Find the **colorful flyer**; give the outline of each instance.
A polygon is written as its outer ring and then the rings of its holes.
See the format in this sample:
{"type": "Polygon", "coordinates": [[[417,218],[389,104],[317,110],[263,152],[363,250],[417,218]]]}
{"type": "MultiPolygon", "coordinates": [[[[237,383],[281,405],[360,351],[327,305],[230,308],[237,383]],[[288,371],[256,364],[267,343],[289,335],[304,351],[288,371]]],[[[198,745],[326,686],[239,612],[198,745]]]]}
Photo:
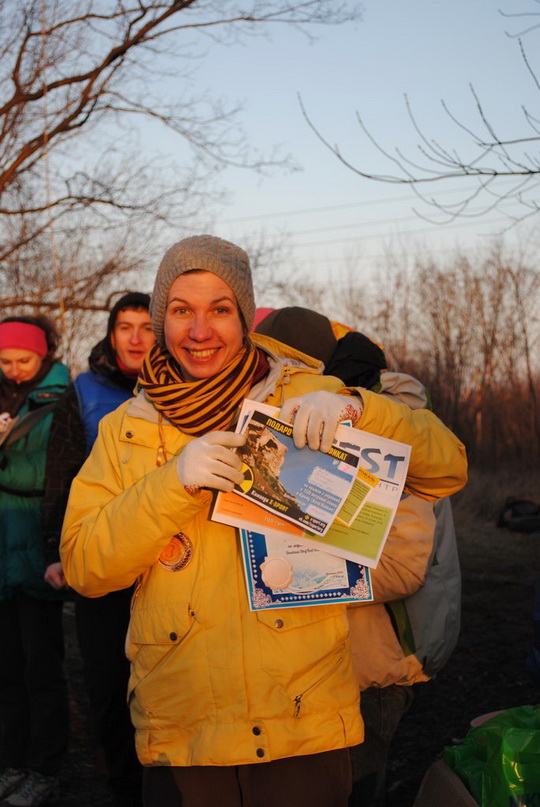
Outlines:
{"type": "Polygon", "coordinates": [[[305,533],[303,539],[307,545],[320,548],[329,553],[334,553],[351,561],[375,568],[379,562],[405,483],[411,449],[408,445],[359,430],[352,429],[352,443],[346,445],[359,453],[361,467],[378,478],[378,482],[360,508],[356,509],[356,513],[350,523],[346,524],[339,517],[335,520],[325,535],[323,540],[315,534],[305,533]]]}
{"type": "Polygon", "coordinates": [[[295,447],[292,437],[293,426],[254,408],[243,426],[242,432],[246,437],[246,444],[235,452],[243,462],[244,480],[234,491],[238,494],[300,527],[320,536],[324,536],[349,494],[358,472],[359,458],[354,452],[334,445],[325,453],[307,448],[299,450],[295,447]]]}
{"type": "MultiPolygon", "coordinates": [[[[357,429],[341,425],[337,431],[336,449],[359,456],[359,465],[350,493],[324,534],[317,534],[300,523],[294,523],[286,518],[279,508],[271,509],[260,505],[256,498],[251,499],[236,492],[215,494],[210,519],[232,526],[268,536],[280,535],[360,565],[375,568],[379,561],[404,487],[410,456],[410,446],[357,429]]],[[[249,401],[248,415],[259,404],[249,401]]],[[[313,456],[322,453],[303,450],[313,456]]],[[[247,414],[242,422],[247,423],[247,414]]]]}
{"type": "Polygon", "coordinates": [[[327,552],[336,554],[351,561],[375,568],[379,560],[391,526],[395,510],[376,502],[367,502],[351,525],[346,525],[336,520],[322,540],[312,534],[304,533],[302,541],[307,545],[320,548],[327,552]]]}

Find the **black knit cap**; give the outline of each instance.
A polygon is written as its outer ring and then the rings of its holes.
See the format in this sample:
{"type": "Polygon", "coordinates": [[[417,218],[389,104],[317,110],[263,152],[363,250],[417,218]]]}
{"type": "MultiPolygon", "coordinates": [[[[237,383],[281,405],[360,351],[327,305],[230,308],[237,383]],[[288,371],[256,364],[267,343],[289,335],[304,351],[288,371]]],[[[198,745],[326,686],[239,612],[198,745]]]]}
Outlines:
{"type": "Polygon", "coordinates": [[[134,309],[143,308],[148,311],[150,304],[150,295],[138,292],[129,292],[122,296],[114,305],[110,312],[107,328],[107,337],[109,337],[113,330],[119,311],[126,309],[134,309]]]}
{"type": "Polygon", "coordinates": [[[376,386],[380,379],[380,372],[388,367],[383,349],[367,336],[357,331],[349,331],[339,341],[335,338],[331,322],[326,316],[309,309],[294,306],[274,310],[260,321],[255,330],[273,338],[320,360],[325,364],[324,375],[333,375],[341,379],[346,386],[359,386],[369,389],[376,386]]]}
{"type": "Polygon", "coordinates": [[[269,336],[321,361],[326,365],[332,356],[337,344],[330,321],[326,316],[310,309],[295,306],[273,310],[256,327],[256,332],[269,336]]]}

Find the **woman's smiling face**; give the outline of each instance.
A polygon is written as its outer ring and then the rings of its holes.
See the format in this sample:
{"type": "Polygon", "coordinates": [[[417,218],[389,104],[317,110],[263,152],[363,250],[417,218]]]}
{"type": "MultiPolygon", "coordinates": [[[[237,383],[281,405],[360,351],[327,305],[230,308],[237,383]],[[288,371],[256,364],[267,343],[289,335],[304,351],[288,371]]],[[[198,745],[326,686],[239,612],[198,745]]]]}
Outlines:
{"type": "Polygon", "coordinates": [[[196,270],[180,275],[170,287],[164,323],[164,335],[167,349],[181,366],[184,379],[190,381],[212,377],[221,371],[239,352],[243,344],[244,331],[237,302],[232,289],[218,276],[208,271],[196,270]]]}

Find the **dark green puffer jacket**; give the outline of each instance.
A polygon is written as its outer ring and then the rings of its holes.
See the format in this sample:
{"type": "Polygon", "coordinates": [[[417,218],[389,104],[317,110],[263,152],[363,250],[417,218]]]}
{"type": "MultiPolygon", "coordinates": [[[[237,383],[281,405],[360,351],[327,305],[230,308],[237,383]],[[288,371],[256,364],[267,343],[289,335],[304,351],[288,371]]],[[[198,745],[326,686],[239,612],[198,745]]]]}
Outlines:
{"type": "MultiPolygon", "coordinates": [[[[41,527],[41,504],[43,492],[47,447],[53,412],[50,411],[36,422],[29,431],[7,447],[0,447],[0,600],[12,599],[16,589],[36,598],[50,600],[62,598],[64,594],[55,590],[42,579],[45,568],[43,539],[41,527]]],[[[57,401],[69,381],[68,369],[62,364],[54,363],[48,373],[29,393],[16,415],[21,423],[25,414],[57,401]]]]}

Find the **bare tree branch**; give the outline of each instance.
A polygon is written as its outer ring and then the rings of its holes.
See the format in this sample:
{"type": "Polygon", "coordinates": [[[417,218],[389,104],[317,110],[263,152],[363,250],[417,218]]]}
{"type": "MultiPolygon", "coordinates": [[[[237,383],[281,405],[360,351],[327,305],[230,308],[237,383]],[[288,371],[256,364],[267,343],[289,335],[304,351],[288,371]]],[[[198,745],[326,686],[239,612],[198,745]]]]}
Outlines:
{"type": "Polygon", "coordinates": [[[290,160],[277,152],[262,156],[246,140],[237,122],[239,107],[214,98],[203,88],[193,89],[192,73],[211,41],[233,45],[272,26],[291,25],[308,34],[311,26],[340,23],[360,17],[359,0],[246,0],[100,0],[0,0],[0,272],[3,310],[14,305],[55,307],[57,298],[76,311],[103,304],[94,295],[114,292],[114,276],[139,269],[149,252],[150,235],[166,224],[182,228],[221,196],[215,186],[216,174],[227,165],[262,171],[292,166],[290,160]],[[133,120],[143,118],[176,134],[188,153],[180,164],[148,157],[133,139],[133,120]],[[54,231],[61,263],[53,270],[55,252],[46,236],[54,231]],[[174,77],[174,99],[168,98],[164,80],[174,77]],[[100,244],[106,245],[94,264],[89,257],[100,251],[100,244]]]}
{"type": "MultiPolygon", "coordinates": [[[[367,125],[363,116],[356,111],[356,119],[362,134],[394,169],[388,173],[374,172],[343,153],[338,144],[329,142],[308,113],[301,97],[299,103],[304,120],[321,143],[347,168],[360,177],[374,181],[411,187],[422,203],[443,214],[448,222],[462,216],[482,215],[496,208],[507,215],[509,227],[538,212],[539,206],[532,193],[537,187],[540,170],[540,117],[522,106],[524,131],[515,137],[501,136],[473,85],[469,85],[475,108],[477,124],[473,125],[454,113],[445,101],[441,101],[443,111],[460,136],[465,135],[469,142],[465,155],[454,145],[449,147],[428,136],[416,117],[408,96],[404,95],[406,115],[418,140],[415,154],[409,155],[398,145],[391,150],[384,147],[379,139],[367,125]],[[471,179],[471,190],[457,203],[444,203],[434,200],[426,189],[431,185],[463,178],[471,179]],[[472,203],[480,199],[484,201],[483,209],[473,213],[472,203]],[[521,209],[519,214],[509,212],[509,201],[517,203],[521,209]],[[508,179],[515,180],[510,188],[499,181],[508,179]]],[[[540,94],[540,79],[533,68],[520,35],[519,47],[523,64],[536,89],[540,94]]],[[[505,17],[540,16],[540,12],[508,13],[499,11],[505,17]]],[[[527,29],[524,33],[539,27],[540,23],[527,29]]]]}

